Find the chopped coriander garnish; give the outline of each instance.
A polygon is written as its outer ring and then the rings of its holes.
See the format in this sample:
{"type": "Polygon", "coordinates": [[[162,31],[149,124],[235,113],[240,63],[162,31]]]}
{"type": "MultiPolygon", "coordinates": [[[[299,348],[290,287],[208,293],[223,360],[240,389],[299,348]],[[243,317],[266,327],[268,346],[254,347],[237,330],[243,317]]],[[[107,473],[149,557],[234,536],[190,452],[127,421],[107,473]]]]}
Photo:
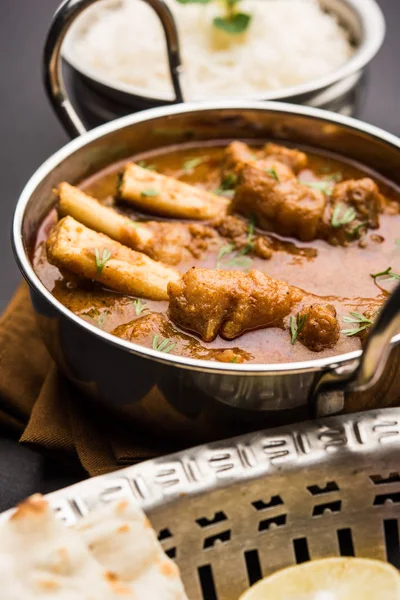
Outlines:
{"type": "Polygon", "coordinates": [[[342,333],[348,337],[354,336],[370,327],[373,323],[373,321],[362,314],[354,311],[355,312],[349,312],[350,316],[344,316],[343,321],[347,323],[354,323],[356,327],[343,330],[342,329],[342,333]]]}
{"type": "Polygon", "coordinates": [[[251,250],[253,246],[253,242],[255,227],[255,216],[251,215],[248,226],[248,232],[246,242],[247,246],[248,246],[252,247],[250,248],[251,250]]]}
{"type": "Polygon", "coordinates": [[[168,353],[172,351],[176,345],[175,341],[174,343],[170,338],[167,338],[159,340],[159,338],[158,334],[155,334],[152,341],[152,347],[153,349],[161,352],[168,353]]]}
{"type": "Polygon", "coordinates": [[[155,165],[151,164],[149,164],[145,161],[143,160],[141,160],[136,164],[142,168],[149,170],[155,170],[155,165]]]}
{"type": "Polygon", "coordinates": [[[392,267],[388,267],[386,270],[375,274],[370,274],[371,277],[375,280],[380,277],[384,276],[388,276],[388,280],[400,280],[400,275],[392,272],[392,267]]]}
{"type": "Polygon", "coordinates": [[[359,239],[361,235],[361,231],[362,229],[367,227],[368,225],[368,221],[367,221],[359,223],[356,227],[355,225],[354,229],[350,232],[349,231],[349,236],[353,239],[359,239]]]}
{"type": "Polygon", "coordinates": [[[238,12],[228,17],[218,17],[214,18],[213,23],[215,27],[224,31],[231,34],[239,34],[244,32],[248,27],[250,23],[251,19],[251,15],[247,13],[238,12]]]}
{"type": "Polygon", "coordinates": [[[203,157],[198,157],[196,158],[190,159],[184,162],[183,166],[184,172],[188,173],[192,172],[195,168],[204,162],[205,158],[203,157]]]}
{"type": "Polygon", "coordinates": [[[251,250],[252,246],[248,245],[246,247],[232,254],[234,250],[235,246],[231,242],[221,247],[217,257],[216,269],[221,269],[221,263],[224,262],[226,266],[234,266],[245,269],[249,269],[253,262],[251,258],[245,255],[251,250]],[[231,253],[232,255],[229,259],[224,258],[231,253]]]}
{"type": "Polygon", "coordinates": [[[338,171],[328,176],[325,177],[326,181],[332,181],[337,183],[341,181],[342,181],[343,177],[342,173],[339,171],[338,171]]]}
{"type": "Polygon", "coordinates": [[[230,362],[233,363],[237,363],[237,356],[234,356],[230,362]]]}
{"type": "Polygon", "coordinates": [[[104,311],[101,313],[96,309],[95,309],[91,312],[96,316],[92,316],[92,314],[87,313],[85,316],[89,317],[92,321],[93,320],[102,330],[106,319],[110,312],[108,309],[104,311]]]}
{"type": "Polygon", "coordinates": [[[222,190],[226,190],[233,189],[237,184],[238,180],[238,176],[233,173],[229,173],[231,174],[226,175],[223,179],[220,186],[222,190]]]}
{"type": "Polygon", "coordinates": [[[320,191],[329,196],[332,194],[333,189],[333,185],[331,182],[325,181],[309,181],[299,180],[299,183],[306,186],[320,191]]]}
{"type": "Polygon", "coordinates": [[[219,187],[214,192],[215,194],[231,197],[233,196],[235,188],[238,182],[238,178],[236,174],[230,173],[223,178],[219,187]]]}
{"type": "Polygon", "coordinates": [[[324,180],[320,181],[311,181],[303,180],[299,179],[298,182],[308,187],[318,190],[322,192],[328,196],[332,195],[334,184],[342,179],[342,173],[338,172],[328,176],[324,180]]]}
{"type": "Polygon", "coordinates": [[[396,239],[395,242],[396,245],[399,246],[400,246],[400,239],[396,239]]]}
{"type": "MultiPolygon", "coordinates": [[[[230,34],[239,34],[245,31],[249,26],[251,19],[251,15],[249,14],[236,11],[236,5],[239,4],[240,0],[223,0],[222,4],[225,9],[225,15],[217,17],[213,19],[213,25],[217,28],[222,30],[230,34]]],[[[189,4],[193,3],[198,4],[208,4],[212,0],[178,0],[179,3],[184,4],[189,4]]]]}
{"type": "Polygon", "coordinates": [[[159,193],[158,191],[151,188],[149,188],[142,191],[141,194],[142,197],[154,197],[159,195],[159,193]]]}
{"type": "Polygon", "coordinates": [[[95,248],[94,252],[95,254],[95,260],[97,271],[97,275],[100,275],[105,265],[110,258],[111,257],[111,253],[109,249],[105,248],[103,249],[101,257],[100,256],[100,252],[98,248],[95,248]]]}
{"type": "Polygon", "coordinates": [[[140,223],[133,221],[129,219],[128,218],[125,222],[125,224],[131,228],[136,229],[141,225],[140,223]]]}
{"type": "Polygon", "coordinates": [[[291,343],[293,345],[294,345],[306,321],[307,316],[305,315],[301,316],[298,312],[296,319],[292,316],[290,318],[291,343]]]}
{"type": "Polygon", "coordinates": [[[280,179],[277,173],[275,168],[274,167],[270,169],[266,169],[265,172],[271,176],[279,183],[280,183],[280,179]]]}
{"type": "Polygon", "coordinates": [[[132,301],[132,302],[134,306],[136,315],[139,316],[140,316],[142,312],[148,310],[148,309],[146,306],[147,303],[143,301],[140,299],[136,299],[132,301]]]}
{"type": "Polygon", "coordinates": [[[116,181],[116,196],[118,197],[120,194],[122,185],[123,185],[124,176],[124,172],[120,172],[117,174],[116,181]]]}
{"type": "Polygon", "coordinates": [[[340,203],[335,206],[331,220],[331,224],[333,228],[338,228],[343,226],[355,220],[356,216],[356,210],[352,207],[348,207],[344,204],[340,203]]]}
{"type": "Polygon", "coordinates": [[[221,247],[218,254],[217,259],[216,265],[216,269],[220,269],[220,264],[225,255],[232,253],[234,249],[234,244],[230,243],[221,247]]]}

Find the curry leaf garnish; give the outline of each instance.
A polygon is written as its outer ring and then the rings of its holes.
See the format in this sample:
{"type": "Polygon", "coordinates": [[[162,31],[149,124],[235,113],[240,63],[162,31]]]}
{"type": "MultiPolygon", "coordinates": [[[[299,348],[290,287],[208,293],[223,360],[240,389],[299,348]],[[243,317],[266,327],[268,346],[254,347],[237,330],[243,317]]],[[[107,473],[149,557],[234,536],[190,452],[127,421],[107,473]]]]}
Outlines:
{"type": "Polygon", "coordinates": [[[134,306],[136,315],[139,316],[140,316],[142,312],[148,310],[148,309],[146,306],[147,303],[143,301],[140,299],[136,299],[132,301],[132,302],[134,306]]]}
{"type": "Polygon", "coordinates": [[[204,162],[205,158],[206,157],[198,157],[196,158],[190,159],[184,162],[183,166],[184,172],[188,173],[192,172],[195,168],[204,162]]]}
{"type": "Polygon", "coordinates": [[[354,311],[349,313],[349,316],[343,316],[343,322],[355,324],[353,328],[342,330],[342,332],[345,336],[350,337],[354,336],[370,327],[373,323],[373,321],[362,314],[354,311]]]}
{"type": "Polygon", "coordinates": [[[230,362],[233,363],[237,363],[237,356],[234,356],[230,362]]]}
{"type": "Polygon", "coordinates": [[[353,221],[356,217],[356,210],[352,207],[348,207],[344,204],[338,203],[335,207],[332,215],[331,224],[333,228],[338,228],[343,226],[353,221]]]}
{"type": "Polygon", "coordinates": [[[107,262],[111,257],[111,252],[108,248],[104,248],[100,257],[100,252],[98,248],[95,248],[94,252],[95,254],[95,260],[97,271],[97,275],[100,275],[103,269],[107,262]]]}
{"type": "Polygon", "coordinates": [[[142,168],[149,170],[155,170],[155,165],[151,164],[149,164],[145,161],[143,160],[139,160],[137,164],[142,168]]]}
{"type": "Polygon", "coordinates": [[[159,192],[156,190],[151,188],[147,188],[149,189],[142,190],[141,195],[143,197],[154,197],[159,195],[159,192]]]}
{"type": "Polygon", "coordinates": [[[306,321],[306,315],[301,316],[298,312],[296,319],[292,316],[291,315],[290,320],[291,344],[294,345],[306,321]]]}
{"type": "Polygon", "coordinates": [[[392,267],[388,267],[386,270],[375,274],[370,274],[371,277],[375,280],[380,277],[384,276],[388,276],[388,280],[400,280],[400,275],[392,272],[392,267]]]}
{"type": "Polygon", "coordinates": [[[273,167],[270,169],[266,169],[265,172],[271,176],[279,183],[280,183],[280,179],[277,173],[275,168],[273,167]]]}
{"type": "Polygon", "coordinates": [[[168,353],[172,351],[176,345],[175,341],[174,343],[170,338],[161,339],[160,341],[158,334],[155,334],[152,341],[152,347],[153,349],[161,352],[168,353]]]}

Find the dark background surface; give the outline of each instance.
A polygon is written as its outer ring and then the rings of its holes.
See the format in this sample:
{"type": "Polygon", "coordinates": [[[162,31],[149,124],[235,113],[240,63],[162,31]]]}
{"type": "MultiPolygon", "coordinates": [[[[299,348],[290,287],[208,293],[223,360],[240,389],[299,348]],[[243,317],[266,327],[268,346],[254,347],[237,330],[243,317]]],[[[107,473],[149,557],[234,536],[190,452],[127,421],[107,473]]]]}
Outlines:
{"type": "MultiPolygon", "coordinates": [[[[13,211],[23,186],[39,165],[67,141],[67,137],[53,114],[43,91],[41,80],[41,56],[42,46],[51,17],[58,4],[58,0],[0,0],[0,191],[0,312],[4,309],[20,279],[19,273],[14,261],[10,244],[10,231],[13,211]]],[[[387,22],[387,33],[384,45],[376,59],[371,64],[358,118],[370,122],[400,136],[400,44],[399,40],[400,14],[400,0],[378,0],[385,14],[387,22]]],[[[81,478],[82,474],[76,471],[68,471],[66,467],[20,446],[3,432],[0,436],[0,511],[10,507],[22,498],[36,491],[46,492],[61,487],[81,478]]]]}

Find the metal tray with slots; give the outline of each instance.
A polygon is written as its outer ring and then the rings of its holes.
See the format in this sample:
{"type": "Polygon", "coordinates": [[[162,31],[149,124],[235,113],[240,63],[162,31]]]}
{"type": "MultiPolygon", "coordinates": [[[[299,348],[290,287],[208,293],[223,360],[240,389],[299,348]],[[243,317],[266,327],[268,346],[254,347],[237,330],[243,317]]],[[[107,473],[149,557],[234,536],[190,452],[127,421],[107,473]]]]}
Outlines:
{"type": "Polygon", "coordinates": [[[285,566],[327,556],[352,555],[387,560],[400,568],[399,520],[400,516],[400,408],[337,417],[255,433],[198,447],[126,468],[116,473],[91,479],[48,495],[48,499],[59,517],[70,526],[100,503],[126,498],[135,499],[148,514],[168,555],[178,562],[190,600],[232,600],[261,577],[285,566]]]}

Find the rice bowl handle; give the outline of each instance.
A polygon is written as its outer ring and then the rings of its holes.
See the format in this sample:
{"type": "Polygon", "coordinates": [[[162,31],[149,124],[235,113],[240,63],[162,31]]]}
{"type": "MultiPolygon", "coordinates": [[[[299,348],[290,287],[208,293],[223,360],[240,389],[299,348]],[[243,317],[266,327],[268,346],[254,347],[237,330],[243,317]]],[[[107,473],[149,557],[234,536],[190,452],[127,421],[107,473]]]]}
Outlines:
{"type": "MultiPolygon", "coordinates": [[[[43,54],[43,81],[50,102],[58,118],[66,131],[73,138],[79,136],[88,131],[69,99],[66,90],[62,73],[61,50],[62,44],[69,28],[75,20],[81,13],[100,0],[65,0],[55,14],[46,38],[43,54]]],[[[161,22],[165,36],[170,74],[175,96],[173,103],[179,103],[184,102],[181,81],[183,73],[182,62],[180,52],[178,32],[174,18],[167,4],[162,0],[143,0],[153,9],[161,22]]]]}
{"type": "Polygon", "coordinates": [[[120,197],[141,210],[166,217],[205,220],[224,215],[230,203],[228,199],[182,182],[178,180],[141,167],[133,162],[125,167],[119,188],[120,197]]]}

